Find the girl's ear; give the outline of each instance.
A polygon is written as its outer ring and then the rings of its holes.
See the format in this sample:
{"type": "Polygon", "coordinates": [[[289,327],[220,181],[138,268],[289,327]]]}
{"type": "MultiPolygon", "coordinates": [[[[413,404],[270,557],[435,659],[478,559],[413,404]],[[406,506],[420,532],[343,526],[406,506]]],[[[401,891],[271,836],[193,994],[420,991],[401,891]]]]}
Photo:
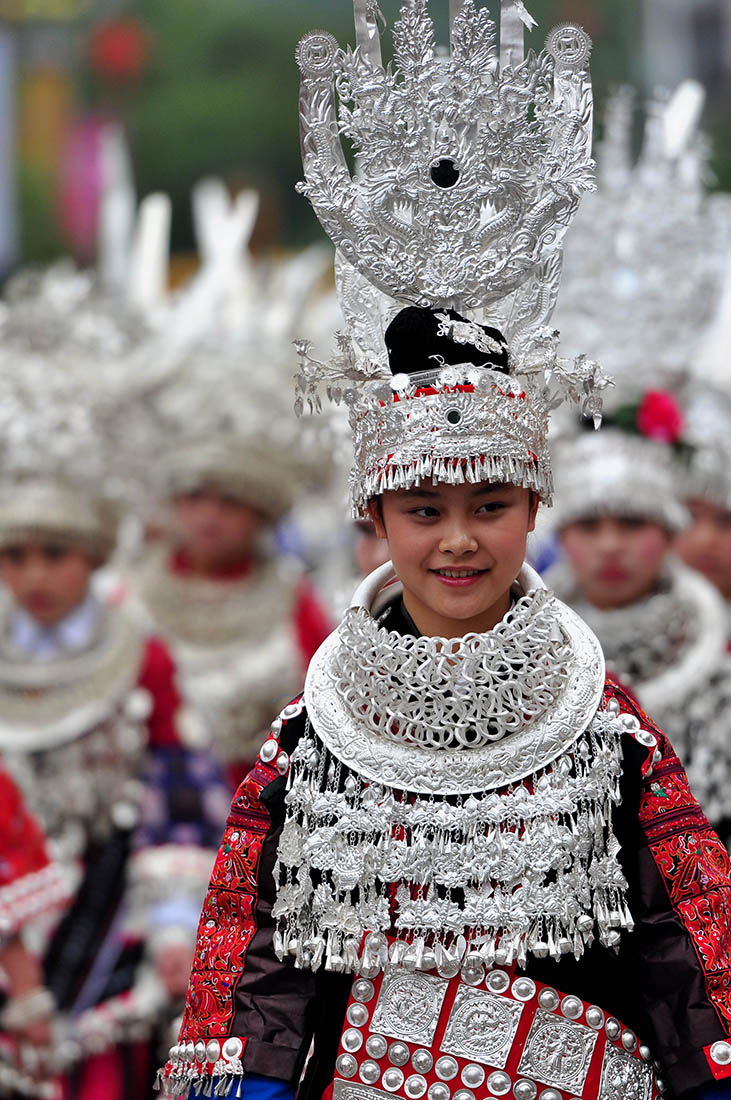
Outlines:
{"type": "Polygon", "coordinates": [[[370,499],[367,506],[369,515],[374,525],[377,537],[384,540],[387,539],[386,528],[383,519],[382,502],[381,497],[377,496],[370,499]]]}
{"type": "Polygon", "coordinates": [[[538,507],[540,502],[537,493],[531,490],[529,505],[529,518],[528,531],[530,532],[534,531],[535,527],[538,507]]]}

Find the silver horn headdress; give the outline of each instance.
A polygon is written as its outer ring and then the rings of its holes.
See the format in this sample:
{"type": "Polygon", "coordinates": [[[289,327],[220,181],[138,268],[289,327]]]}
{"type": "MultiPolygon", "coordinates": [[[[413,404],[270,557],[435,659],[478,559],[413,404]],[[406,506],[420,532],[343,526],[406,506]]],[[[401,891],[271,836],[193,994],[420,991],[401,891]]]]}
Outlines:
{"type": "Polygon", "coordinates": [[[565,25],[553,31],[541,53],[524,52],[524,30],[534,24],[520,1],[502,0],[499,34],[487,10],[468,0],[450,3],[450,52],[439,51],[425,0],[405,0],[393,32],[394,64],[383,67],[380,51],[380,14],[373,0],[354,0],[358,46],[341,50],[332,35],[316,31],[303,38],[296,53],[302,76],[300,107],[305,182],[300,186],[337,248],[336,275],[346,328],[328,365],[313,359],[308,344],[301,341],[298,410],[320,407],[321,393],[348,404],[357,453],[351,484],[355,514],[364,512],[368,498],[388,488],[409,487],[425,477],[454,482],[497,478],[528,486],[550,500],[551,478],[546,446],[548,411],[556,396],[545,391],[552,380],[596,417],[603,380],[597,365],[580,356],[570,362],[559,358],[558,335],[548,327],[559,285],[563,237],[591,180],[592,95],[587,66],[591,42],[580,28],[565,25]],[[467,347],[462,365],[425,362],[421,373],[392,376],[383,333],[400,308],[410,305],[444,310],[445,333],[457,344],[474,345],[486,323],[505,334],[510,353],[508,375],[471,364],[467,347]],[[342,139],[353,151],[356,169],[350,170],[342,139]],[[446,315],[449,309],[468,315],[466,325],[446,315]]]}

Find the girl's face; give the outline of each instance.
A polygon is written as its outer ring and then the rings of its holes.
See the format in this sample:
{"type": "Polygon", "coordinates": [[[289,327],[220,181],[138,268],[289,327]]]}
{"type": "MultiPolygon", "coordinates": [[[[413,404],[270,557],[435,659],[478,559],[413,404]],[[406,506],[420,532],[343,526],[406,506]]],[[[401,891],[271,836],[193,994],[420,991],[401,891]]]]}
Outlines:
{"type": "Polygon", "coordinates": [[[221,568],[239,563],[252,555],[257,536],[264,522],[263,516],[259,511],[231,496],[209,489],[201,489],[177,497],[173,503],[174,520],[180,546],[189,558],[193,566],[205,571],[221,568]]]}
{"type": "Polygon", "coordinates": [[[86,551],[63,543],[49,542],[26,542],[8,546],[0,551],[0,578],[10,591],[16,603],[40,624],[50,627],[61,621],[85,599],[96,563],[86,551]]]}
{"type": "Polygon", "coordinates": [[[602,609],[613,609],[627,606],[649,595],[657,585],[670,541],[670,534],[657,523],[631,517],[619,517],[604,515],[567,524],[561,532],[561,540],[570,566],[584,598],[595,607],[602,609]]]}
{"type": "Polygon", "coordinates": [[[403,585],[404,605],[422,634],[450,638],[491,630],[502,618],[510,607],[510,588],[523,565],[527,535],[534,527],[538,500],[529,490],[506,484],[448,485],[428,481],[411,490],[387,491],[368,506],[379,538],[386,539],[394,568],[403,585]]]}
{"type": "Polygon", "coordinates": [[[691,567],[697,570],[719,589],[725,600],[731,600],[731,512],[701,500],[692,500],[688,504],[693,521],[690,527],[677,536],[674,548],[680,557],[691,567]]]}

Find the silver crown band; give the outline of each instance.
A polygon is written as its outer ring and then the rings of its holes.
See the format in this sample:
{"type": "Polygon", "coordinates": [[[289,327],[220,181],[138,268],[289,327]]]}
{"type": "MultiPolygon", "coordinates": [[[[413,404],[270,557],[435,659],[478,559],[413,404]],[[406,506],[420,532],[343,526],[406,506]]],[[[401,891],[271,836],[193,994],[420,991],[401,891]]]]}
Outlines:
{"type": "Polygon", "coordinates": [[[412,488],[425,480],[453,484],[504,481],[531,489],[546,503],[551,500],[552,480],[546,445],[548,410],[543,402],[507,376],[488,369],[447,367],[435,373],[395,377],[392,386],[377,383],[351,410],[351,425],[355,442],[355,462],[351,477],[351,491],[355,515],[367,515],[367,501],[387,490],[412,488]]]}

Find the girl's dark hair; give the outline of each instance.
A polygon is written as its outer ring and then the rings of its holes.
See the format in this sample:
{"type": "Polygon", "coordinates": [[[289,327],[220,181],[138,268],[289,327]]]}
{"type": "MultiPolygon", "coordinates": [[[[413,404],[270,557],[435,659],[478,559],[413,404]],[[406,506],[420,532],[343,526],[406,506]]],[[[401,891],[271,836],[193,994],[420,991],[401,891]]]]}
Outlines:
{"type": "Polygon", "coordinates": [[[485,352],[468,343],[460,343],[448,336],[437,334],[441,323],[435,313],[446,314],[452,321],[465,322],[465,318],[452,309],[437,310],[421,307],[406,307],[398,313],[386,330],[385,339],[391,372],[395,375],[402,373],[411,374],[435,368],[441,360],[448,365],[469,363],[478,366],[485,366],[505,374],[509,374],[509,356],[507,344],[503,335],[498,329],[485,326],[478,326],[490,337],[502,345],[500,351],[485,352]]]}

